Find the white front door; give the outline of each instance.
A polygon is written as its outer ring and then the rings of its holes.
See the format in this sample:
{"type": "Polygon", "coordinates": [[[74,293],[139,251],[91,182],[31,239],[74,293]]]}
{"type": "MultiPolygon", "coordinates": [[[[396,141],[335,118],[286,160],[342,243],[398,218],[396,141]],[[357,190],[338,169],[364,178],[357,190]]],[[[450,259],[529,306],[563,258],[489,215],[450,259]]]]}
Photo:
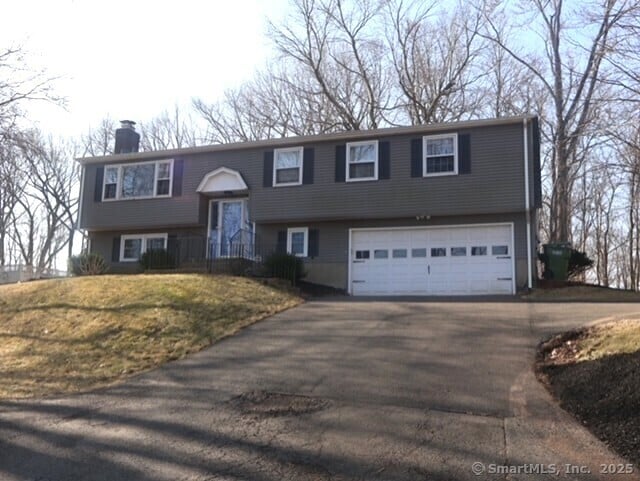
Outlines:
{"type": "Polygon", "coordinates": [[[218,200],[210,200],[209,213],[209,221],[210,257],[226,257],[239,255],[233,252],[240,244],[245,251],[247,247],[246,244],[250,242],[249,228],[247,206],[247,199],[240,199],[218,200]]]}
{"type": "Polygon", "coordinates": [[[499,225],[420,228],[356,229],[352,231],[351,270],[351,293],[355,295],[445,295],[500,294],[514,294],[513,272],[514,262],[512,240],[512,225],[499,225]]]}

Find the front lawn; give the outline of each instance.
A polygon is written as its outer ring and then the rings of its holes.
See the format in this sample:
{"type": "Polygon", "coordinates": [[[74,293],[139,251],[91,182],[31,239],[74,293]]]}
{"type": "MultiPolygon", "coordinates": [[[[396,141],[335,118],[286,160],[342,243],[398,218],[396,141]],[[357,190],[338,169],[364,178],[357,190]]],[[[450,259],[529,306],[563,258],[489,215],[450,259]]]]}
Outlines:
{"type": "Polygon", "coordinates": [[[640,467],[640,319],[627,319],[586,328],[557,335],[541,344],[538,354],[537,371],[539,377],[559,401],[562,407],[571,413],[596,435],[620,454],[640,467]]]}
{"type": "Polygon", "coordinates": [[[244,278],[188,274],[126,276],[112,275],[51,280],[0,286],[0,398],[20,398],[82,391],[111,384],[130,375],[198,351],[256,321],[300,303],[300,297],[244,278]]]}

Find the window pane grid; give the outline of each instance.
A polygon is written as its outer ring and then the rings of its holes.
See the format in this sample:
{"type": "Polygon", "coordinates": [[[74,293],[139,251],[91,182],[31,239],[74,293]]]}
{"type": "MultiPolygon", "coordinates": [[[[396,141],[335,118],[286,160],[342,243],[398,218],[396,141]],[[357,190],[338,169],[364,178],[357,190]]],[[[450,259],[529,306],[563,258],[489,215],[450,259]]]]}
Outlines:
{"type": "Polygon", "coordinates": [[[429,137],[424,137],[424,175],[437,174],[448,174],[456,172],[456,159],[457,155],[456,146],[457,135],[453,134],[452,135],[429,137]]]}
{"type": "Polygon", "coordinates": [[[485,246],[475,246],[471,247],[471,255],[474,256],[483,256],[487,255],[487,247],[485,246]]]}
{"type": "Polygon", "coordinates": [[[427,139],[427,156],[454,155],[454,145],[452,136],[447,138],[433,139],[427,139]]]}
{"type": "Polygon", "coordinates": [[[299,181],[299,168],[284,168],[276,170],[276,183],[280,184],[281,183],[291,183],[299,181]]]}
{"type": "Polygon", "coordinates": [[[138,259],[141,257],[142,245],[142,238],[137,238],[135,239],[125,239],[124,243],[124,247],[123,258],[126,259],[138,259]]]}
{"type": "Polygon", "coordinates": [[[168,161],[158,162],[129,164],[107,167],[105,169],[105,177],[103,199],[133,199],[137,198],[170,195],[170,189],[172,170],[172,162],[168,161]]]}
{"type": "Polygon", "coordinates": [[[364,163],[375,162],[375,143],[371,143],[364,145],[353,145],[349,147],[349,163],[364,163]]]}
{"type": "Polygon", "coordinates": [[[374,259],[387,259],[388,257],[388,250],[379,249],[375,249],[377,250],[374,250],[374,259]]]}
{"type": "Polygon", "coordinates": [[[426,161],[427,163],[427,173],[431,173],[454,172],[454,156],[443,156],[441,157],[428,157],[426,161]]]}
{"type": "Polygon", "coordinates": [[[375,163],[353,163],[349,165],[349,179],[368,178],[373,178],[375,175],[375,163]]]}
{"type": "Polygon", "coordinates": [[[276,150],[275,153],[274,168],[275,172],[274,181],[276,185],[281,184],[298,183],[300,182],[302,161],[302,149],[296,149],[294,150],[276,150]]]}

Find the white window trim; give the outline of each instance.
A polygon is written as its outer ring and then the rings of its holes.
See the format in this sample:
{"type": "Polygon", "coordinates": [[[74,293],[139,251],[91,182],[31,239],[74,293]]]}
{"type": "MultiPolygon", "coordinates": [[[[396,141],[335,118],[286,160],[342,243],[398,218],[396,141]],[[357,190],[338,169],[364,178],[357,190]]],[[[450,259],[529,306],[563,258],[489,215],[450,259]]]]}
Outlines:
{"type": "MultiPolygon", "coordinates": [[[[346,151],[345,166],[346,170],[345,175],[346,182],[371,181],[377,181],[379,177],[378,167],[379,163],[378,140],[367,140],[365,141],[351,142],[346,144],[346,151]],[[350,178],[350,148],[354,146],[369,145],[374,143],[374,176],[370,177],[354,178],[350,178]]],[[[361,163],[371,163],[369,162],[358,162],[361,163]]]]}
{"type": "Polygon", "coordinates": [[[423,138],[423,157],[422,161],[423,165],[423,177],[434,177],[445,176],[458,175],[459,166],[458,157],[458,133],[453,133],[451,134],[445,134],[425,136],[423,138]],[[454,171],[450,172],[427,173],[427,141],[432,140],[445,139],[443,138],[453,138],[454,171]]]}
{"type": "Polygon", "coordinates": [[[274,150],[273,169],[273,174],[272,185],[275,187],[282,187],[291,186],[302,185],[303,177],[303,170],[304,156],[303,147],[301,146],[299,147],[295,147],[276,149],[274,150]],[[300,160],[298,181],[296,182],[277,183],[277,176],[276,174],[278,169],[277,166],[277,158],[279,153],[283,153],[286,152],[298,152],[300,160]]]}
{"type": "Polygon", "coordinates": [[[131,239],[142,239],[141,248],[141,255],[147,250],[147,246],[146,246],[148,238],[164,238],[164,248],[167,249],[168,233],[152,233],[150,234],[129,234],[121,236],[120,245],[120,251],[119,262],[138,262],[140,259],[128,258],[124,258],[125,241],[131,239]]]}
{"type": "Polygon", "coordinates": [[[113,164],[105,165],[104,168],[102,191],[102,201],[106,202],[130,200],[136,200],[158,198],[168,198],[172,196],[173,178],[173,171],[174,159],[162,159],[158,160],[120,164],[113,164]],[[154,180],[153,195],[149,196],[127,197],[121,197],[121,191],[123,172],[123,168],[136,165],[142,165],[144,164],[155,164],[154,175],[154,180]],[[158,173],[159,169],[158,164],[162,163],[169,163],[169,194],[158,195],[157,191],[158,173]],[[116,198],[105,198],[106,178],[107,180],[106,171],[109,168],[117,168],[116,198]]]}
{"type": "Polygon", "coordinates": [[[287,228],[287,252],[292,254],[292,235],[295,233],[304,233],[304,248],[302,254],[293,254],[299,257],[308,257],[309,230],[308,227],[300,227],[296,228],[287,228]]]}

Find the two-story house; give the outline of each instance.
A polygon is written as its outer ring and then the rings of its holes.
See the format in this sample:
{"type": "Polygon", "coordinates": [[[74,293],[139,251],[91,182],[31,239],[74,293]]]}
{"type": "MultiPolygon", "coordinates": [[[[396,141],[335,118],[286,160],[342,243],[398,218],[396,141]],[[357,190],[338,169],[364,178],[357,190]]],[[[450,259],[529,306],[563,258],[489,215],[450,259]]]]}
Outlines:
{"type": "Polygon", "coordinates": [[[242,256],[257,255],[259,243],[304,257],[308,281],[336,287],[355,295],[443,295],[512,294],[534,283],[536,240],[536,211],[541,202],[538,118],[527,116],[275,139],[151,152],[137,152],[139,139],[132,122],[124,122],[116,137],[116,155],[78,159],[82,166],[80,225],[87,232],[91,251],[101,253],[111,264],[111,272],[136,271],[142,252],[199,237],[207,240],[194,248],[209,258],[239,255],[234,246],[242,245],[242,256]]]}

